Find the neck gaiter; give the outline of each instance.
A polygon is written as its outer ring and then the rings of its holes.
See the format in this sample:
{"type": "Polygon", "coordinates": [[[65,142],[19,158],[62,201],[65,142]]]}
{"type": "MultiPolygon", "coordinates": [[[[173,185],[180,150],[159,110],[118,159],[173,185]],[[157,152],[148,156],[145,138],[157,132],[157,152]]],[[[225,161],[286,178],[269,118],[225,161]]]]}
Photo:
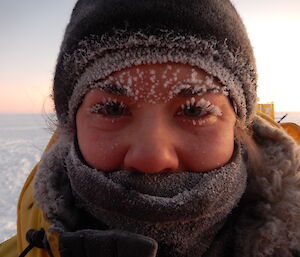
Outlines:
{"type": "Polygon", "coordinates": [[[67,175],[75,200],[75,204],[77,208],[83,209],[102,222],[110,229],[122,230],[144,235],[153,238],[158,242],[159,248],[158,256],[171,257],[199,257],[208,249],[217,233],[225,222],[226,218],[238,202],[245,190],[247,177],[246,167],[242,159],[242,148],[237,144],[235,152],[230,162],[223,167],[207,172],[190,172],[151,174],[124,171],[104,172],[89,167],[80,160],[75,144],[71,143],[64,159],[67,175]]]}

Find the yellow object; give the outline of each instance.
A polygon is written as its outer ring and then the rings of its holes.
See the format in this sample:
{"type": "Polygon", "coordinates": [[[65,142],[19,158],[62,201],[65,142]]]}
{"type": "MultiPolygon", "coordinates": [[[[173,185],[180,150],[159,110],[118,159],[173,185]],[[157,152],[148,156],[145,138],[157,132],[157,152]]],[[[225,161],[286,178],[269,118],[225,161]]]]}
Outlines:
{"type": "Polygon", "coordinates": [[[18,252],[17,251],[17,236],[15,236],[0,244],[0,256],[3,257],[15,257],[19,256],[18,252]]]}
{"type": "MultiPolygon", "coordinates": [[[[26,181],[21,192],[19,199],[17,211],[18,218],[17,221],[17,235],[9,240],[6,241],[0,245],[0,257],[16,257],[20,255],[28,245],[26,238],[26,232],[31,229],[36,229],[38,230],[42,228],[46,231],[48,241],[52,251],[55,257],[59,257],[60,255],[58,249],[58,239],[57,235],[47,232],[50,225],[44,217],[42,210],[35,204],[33,197],[33,192],[34,176],[37,171],[39,163],[38,163],[31,172],[26,181]]],[[[49,256],[46,250],[37,248],[33,248],[25,257],[49,257],[49,256]]],[[[47,147],[45,151],[48,151],[51,146],[55,140],[55,134],[50,140],[47,147]]]]}
{"type": "Polygon", "coordinates": [[[257,115],[263,118],[269,122],[272,126],[282,129],[289,135],[299,144],[300,144],[300,126],[294,123],[278,123],[273,120],[270,116],[265,114],[266,113],[258,112],[257,115]]]}
{"type": "Polygon", "coordinates": [[[300,126],[294,123],[289,122],[287,123],[277,123],[273,120],[275,120],[274,103],[272,101],[271,103],[259,104],[257,104],[257,111],[258,115],[269,121],[272,125],[281,128],[283,128],[289,136],[290,135],[299,145],[300,143],[300,126]]]}
{"type": "Polygon", "coordinates": [[[282,125],[281,127],[280,123],[278,123],[270,116],[265,113],[261,112],[257,112],[257,115],[269,122],[272,126],[282,129],[282,125]]]}
{"type": "Polygon", "coordinates": [[[273,120],[275,119],[274,104],[272,101],[271,103],[257,104],[257,111],[260,112],[261,112],[267,115],[273,119],[273,120]]]}
{"type": "Polygon", "coordinates": [[[281,123],[281,125],[288,134],[292,137],[293,137],[296,142],[300,145],[300,126],[296,125],[298,124],[292,123],[281,123]]]}

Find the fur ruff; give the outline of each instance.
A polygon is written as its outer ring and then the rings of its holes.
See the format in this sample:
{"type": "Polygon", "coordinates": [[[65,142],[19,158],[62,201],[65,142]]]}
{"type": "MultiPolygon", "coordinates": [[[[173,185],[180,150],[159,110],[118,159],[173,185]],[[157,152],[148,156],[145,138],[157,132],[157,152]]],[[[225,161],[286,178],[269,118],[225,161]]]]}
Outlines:
{"type": "Polygon", "coordinates": [[[299,256],[300,252],[300,151],[300,147],[283,130],[273,127],[268,123],[260,118],[256,117],[253,127],[255,140],[259,146],[265,160],[265,164],[263,169],[255,173],[248,171],[248,185],[244,199],[245,203],[236,228],[238,252],[235,256],[276,257],[286,257],[299,256]]]}

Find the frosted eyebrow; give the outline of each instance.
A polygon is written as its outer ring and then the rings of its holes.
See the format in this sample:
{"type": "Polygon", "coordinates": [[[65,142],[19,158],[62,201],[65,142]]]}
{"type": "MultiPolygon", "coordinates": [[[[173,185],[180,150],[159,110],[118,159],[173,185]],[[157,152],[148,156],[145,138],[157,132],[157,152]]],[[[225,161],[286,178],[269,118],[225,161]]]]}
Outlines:
{"type": "Polygon", "coordinates": [[[204,93],[218,89],[216,88],[218,87],[212,88],[208,88],[205,86],[196,86],[186,85],[182,85],[180,86],[175,88],[174,92],[174,96],[185,97],[191,97],[203,94],[204,93]]]}
{"type": "Polygon", "coordinates": [[[204,91],[200,89],[196,90],[192,87],[185,87],[187,88],[182,88],[176,91],[178,92],[175,92],[175,96],[178,96],[191,97],[195,96],[204,91]]]}
{"type": "Polygon", "coordinates": [[[115,95],[124,96],[130,96],[131,94],[128,89],[128,87],[115,84],[111,83],[108,84],[99,82],[97,81],[96,80],[94,86],[91,88],[97,88],[102,90],[107,93],[115,95]]]}
{"type": "Polygon", "coordinates": [[[204,85],[199,85],[201,86],[195,85],[196,86],[186,85],[180,85],[180,86],[175,88],[174,92],[174,96],[185,97],[192,97],[201,95],[208,92],[217,93],[221,93],[225,95],[228,95],[228,90],[226,87],[214,86],[208,87],[204,85]]]}

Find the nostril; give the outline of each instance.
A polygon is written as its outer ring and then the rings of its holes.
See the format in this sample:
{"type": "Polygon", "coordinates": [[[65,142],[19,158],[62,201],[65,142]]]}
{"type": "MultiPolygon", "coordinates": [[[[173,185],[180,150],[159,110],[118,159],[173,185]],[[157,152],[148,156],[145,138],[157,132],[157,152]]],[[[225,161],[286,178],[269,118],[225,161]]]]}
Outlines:
{"type": "Polygon", "coordinates": [[[141,170],[133,168],[130,169],[126,169],[124,170],[129,172],[144,173],[150,173],[148,174],[154,173],[152,174],[157,173],[173,173],[177,171],[171,169],[157,170],[147,170],[145,169],[141,170]]]}
{"type": "Polygon", "coordinates": [[[125,170],[127,170],[145,173],[159,173],[176,172],[178,169],[179,160],[177,155],[176,146],[174,139],[171,135],[169,127],[166,127],[165,123],[154,124],[150,124],[146,123],[148,124],[142,126],[138,131],[135,138],[131,140],[125,153],[123,161],[124,166],[125,170]]]}
{"type": "Polygon", "coordinates": [[[124,159],[124,169],[130,171],[138,172],[143,173],[164,173],[177,172],[179,164],[178,158],[176,153],[165,149],[164,151],[158,151],[154,152],[154,151],[149,152],[140,150],[136,148],[135,150],[129,151],[126,155],[124,159]]]}

